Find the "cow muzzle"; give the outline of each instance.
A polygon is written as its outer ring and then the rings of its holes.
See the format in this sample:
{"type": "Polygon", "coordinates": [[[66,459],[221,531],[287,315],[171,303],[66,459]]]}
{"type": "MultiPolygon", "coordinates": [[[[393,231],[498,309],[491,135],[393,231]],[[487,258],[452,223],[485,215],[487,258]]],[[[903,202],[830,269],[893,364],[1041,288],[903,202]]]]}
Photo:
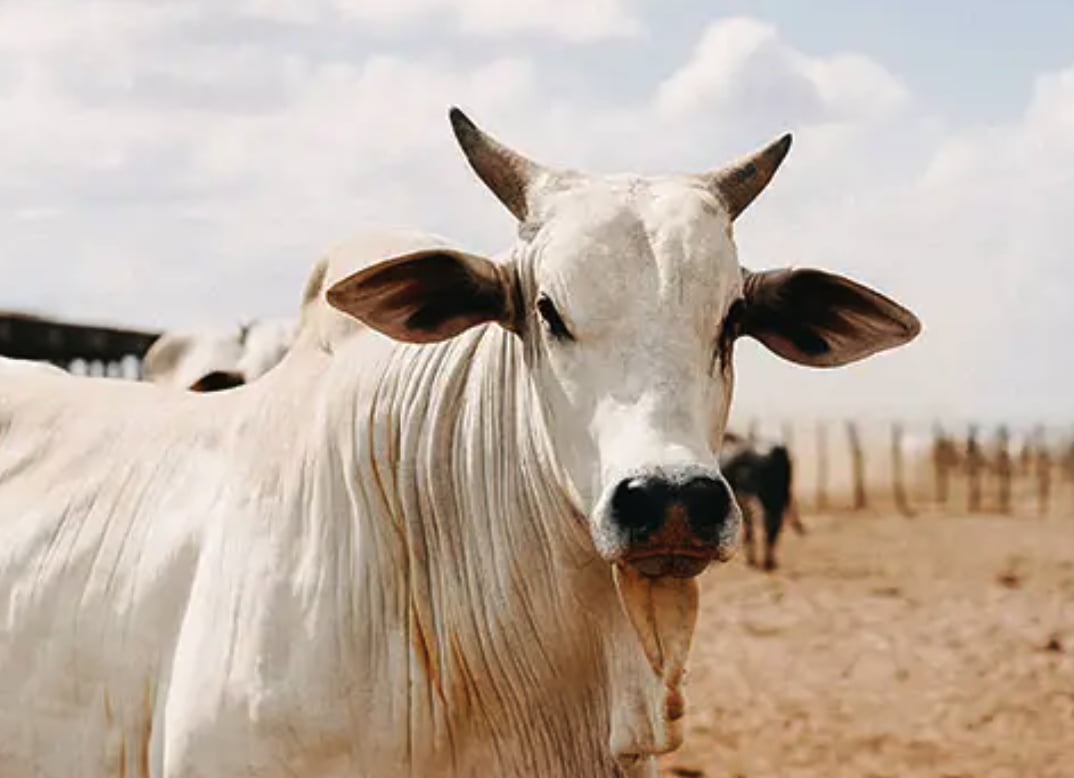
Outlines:
{"type": "Polygon", "coordinates": [[[685,468],[674,470],[663,469],[637,472],[619,481],[602,507],[603,519],[596,539],[598,548],[608,561],[629,567],[645,577],[656,578],[669,577],[690,578],[702,573],[712,561],[725,561],[732,556],[737,544],[741,515],[730,488],[722,476],[707,469],[685,468]]]}

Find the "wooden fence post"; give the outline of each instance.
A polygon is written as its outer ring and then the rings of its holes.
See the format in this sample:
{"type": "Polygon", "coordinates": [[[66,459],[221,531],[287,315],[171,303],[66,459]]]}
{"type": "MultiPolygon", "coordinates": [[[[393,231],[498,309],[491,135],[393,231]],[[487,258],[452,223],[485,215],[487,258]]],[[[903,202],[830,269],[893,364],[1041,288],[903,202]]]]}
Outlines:
{"type": "Polygon", "coordinates": [[[1052,458],[1047,443],[1046,434],[1043,427],[1038,427],[1035,436],[1035,463],[1038,498],[1038,511],[1041,516],[1047,515],[1050,507],[1052,458]]]}
{"type": "Polygon", "coordinates": [[[900,422],[895,422],[892,426],[891,450],[892,462],[892,475],[893,495],[896,508],[903,516],[912,517],[914,513],[909,503],[906,489],[903,453],[903,428],[900,422]]]}
{"type": "Polygon", "coordinates": [[[867,506],[867,498],[865,480],[864,454],[856,423],[852,421],[846,421],[846,429],[851,457],[853,488],[853,509],[859,511],[864,510],[867,506]]]}
{"type": "Polygon", "coordinates": [[[1006,425],[1001,425],[997,431],[996,450],[996,459],[997,495],[998,509],[1001,513],[1010,515],[1011,511],[1011,499],[1013,472],[1013,462],[1010,452],[1010,436],[1006,425]]]}
{"type": "Polygon", "coordinates": [[[942,506],[946,506],[949,498],[950,473],[953,465],[954,454],[952,442],[940,424],[936,423],[933,428],[932,460],[934,485],[934,496],[936,503],[942,506]]]}
{"type": "Polygon", "coordinates": [[[827,428],[825,422],[819,420],[816,425],[816,439],[817,451],[816,468],[817,482],[816,503],[818,511],[824,511],[829,508],[828,485],[829,464],[827,438],[827,428]]]}
{"type": "Polygon", "coordinates": [[[967,509],[972,513],[979,512],[981,507],[981,472],[983,465],[983,457],[978,438],[978,430],[976,425],[971,425],[967,434],[966,449],[966,468],[968,484],[967,509]]]}

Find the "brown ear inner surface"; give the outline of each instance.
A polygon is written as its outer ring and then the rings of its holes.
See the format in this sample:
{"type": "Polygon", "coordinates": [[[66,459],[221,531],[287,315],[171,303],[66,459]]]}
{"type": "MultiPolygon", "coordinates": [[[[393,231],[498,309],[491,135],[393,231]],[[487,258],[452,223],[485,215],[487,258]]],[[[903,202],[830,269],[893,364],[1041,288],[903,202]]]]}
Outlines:
{"type": "Polygon", "coordinates": [[[245,381],[243,376],[239,373],[230,371],[213,371],[203,376],[189,386],[188,391],[204,393],[220,391],[244,385],[245,381]]]}
{"type": "Polygon", "coordinates": [[[754,337],[780,356],[801,364],[818,367],[840,366],[912,340],[920,332],[920,323],[911,312],[882,294],[843,277],[812,269],[786,269],[753,273],[746,270],[744,280],[745,308],[741,325],[742,333],[754,337]]]}
{"type": "Polygon", "coordinates": [[[407,255],[379,263],[339,281],[325,293],[330,304],[397,340],[418,343],[436,342],[453,336],[476,324],[495,321],[508,325],[512,318],[508,271],[487,260],[456,252],[434,251],[407,255]]]}

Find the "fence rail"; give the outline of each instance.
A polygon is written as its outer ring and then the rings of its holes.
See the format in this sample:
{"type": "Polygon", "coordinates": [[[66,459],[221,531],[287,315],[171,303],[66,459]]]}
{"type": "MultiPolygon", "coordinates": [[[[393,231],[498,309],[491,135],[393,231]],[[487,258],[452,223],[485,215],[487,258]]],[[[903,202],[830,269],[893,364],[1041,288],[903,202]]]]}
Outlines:
{"type": "Polygon", "coordinates": [[[139,377],[142,357],[160,333],[151,331],[64,322],[21,313],[5,312],[0,314],[0,356],[49,362],[77,373],[104,375],[126,375],[133,378],[139,377]]]}

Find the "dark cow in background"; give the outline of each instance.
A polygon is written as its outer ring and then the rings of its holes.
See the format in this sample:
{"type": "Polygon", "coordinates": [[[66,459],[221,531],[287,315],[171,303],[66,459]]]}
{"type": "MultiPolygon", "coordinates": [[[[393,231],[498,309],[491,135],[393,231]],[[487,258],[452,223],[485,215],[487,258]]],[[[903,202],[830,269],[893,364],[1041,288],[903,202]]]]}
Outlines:
{"type": "Polygon", "coordinates": [[[805,533],[793,494],[793,464],[787,446],[777,443],[752,441],[731,433],[726,433],[720,455],[721,470],[732,488],[743,515],[744,544],[748,564],[756,567],[755,526],[758,512],[764,527],[764,544],[763,567],[766,571],[777,568],[775,549],[786,518],[800,535],[805,533]]]}

